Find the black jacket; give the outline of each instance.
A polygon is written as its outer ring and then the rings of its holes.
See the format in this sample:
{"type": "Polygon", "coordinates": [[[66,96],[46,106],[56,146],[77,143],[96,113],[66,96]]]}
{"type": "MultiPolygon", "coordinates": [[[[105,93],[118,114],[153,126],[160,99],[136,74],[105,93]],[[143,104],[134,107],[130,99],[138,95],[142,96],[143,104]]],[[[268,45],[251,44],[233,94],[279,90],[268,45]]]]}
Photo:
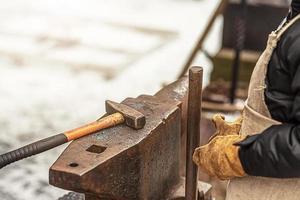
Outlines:
{"type": "Polygon", "coordinates": [[[265,91],[265,100],[272,117],[274,119],[283,123],[282,125],[276,125],[269,128],[262,133],[257,135],[248,137],[246,140],[240,143],[239,157],[246,173],[250,175],[257,176],[284,178],[300,177],[300,20],[299,20],[289,28],[282,36],[271,58],[268,68],[266,80],[267,89],[265,91]]]}

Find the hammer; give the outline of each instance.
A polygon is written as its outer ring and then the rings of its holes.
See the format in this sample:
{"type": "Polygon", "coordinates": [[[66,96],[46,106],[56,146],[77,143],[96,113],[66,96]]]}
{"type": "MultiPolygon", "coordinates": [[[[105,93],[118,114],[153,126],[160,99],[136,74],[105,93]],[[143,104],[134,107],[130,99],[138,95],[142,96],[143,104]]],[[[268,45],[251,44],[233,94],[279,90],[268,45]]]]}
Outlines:
{"type": "Polygon", "coordinates": [[[125,123],[128,126],[136,130],[141,129],[145,126],[146,120],[144,115],[138,111],[126,105],[107,100],[105,104],[107,114],[103,117],[93,122],[72,130],[43,139],[20,148],[9,152],[2,155],[0,155],[0,169],[12,163],[23,159],[46,151],[68,142],[85,136],[99,131],[108,128],[113,127],[117,125],[125,123]]]}

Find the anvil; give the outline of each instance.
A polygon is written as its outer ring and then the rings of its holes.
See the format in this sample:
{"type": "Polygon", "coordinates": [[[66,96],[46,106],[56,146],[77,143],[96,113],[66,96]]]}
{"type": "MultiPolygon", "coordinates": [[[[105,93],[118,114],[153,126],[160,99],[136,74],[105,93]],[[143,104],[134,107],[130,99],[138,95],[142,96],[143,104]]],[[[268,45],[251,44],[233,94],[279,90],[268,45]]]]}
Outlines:
{"type": "MultiPolygon", "coordinates": [[[[98,200],[111,199],[115,200],[136,199],[149,199],[153,200],[168,199],[184,199],[184,182],[180,174],[181,169],[184,165],[184,158],[181,153],[184,146],[184,141],[186,126],[186,105],[188,82],[187,78],[185,77],[165,87],[153,96],[146,95],[142,95],[136,98],[127,98],[122,103],[135,109],[145,115],[146,119],[146,123],[144,128],[139,130],[134,130],[125,125],[120,125],[74,141],[69,145],[50,169],[49,180],[52,185],[68,190],[84,194],[86,200],[98,200]]],[[[208,199],[210,196],[211,185],[200,182],[199,186],[200,197],[208,199]]]]}

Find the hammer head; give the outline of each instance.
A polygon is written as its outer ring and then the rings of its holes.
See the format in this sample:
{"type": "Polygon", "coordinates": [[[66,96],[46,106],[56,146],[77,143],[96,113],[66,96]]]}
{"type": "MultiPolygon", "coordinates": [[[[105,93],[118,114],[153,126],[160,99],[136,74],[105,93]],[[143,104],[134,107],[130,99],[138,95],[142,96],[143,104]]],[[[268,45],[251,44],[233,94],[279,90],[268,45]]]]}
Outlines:
{"type": "Polygon", "coordinates": [[[106,107],[106,110],[107,114],[112,114],[117,112],[122,114],[124,117],[126,125],[132,128],[137,129],[141,129],[145,126],[146,120],[144,115],[140,112],[126,105],[122,104],[107,100],[105,103],[106,107]]]}

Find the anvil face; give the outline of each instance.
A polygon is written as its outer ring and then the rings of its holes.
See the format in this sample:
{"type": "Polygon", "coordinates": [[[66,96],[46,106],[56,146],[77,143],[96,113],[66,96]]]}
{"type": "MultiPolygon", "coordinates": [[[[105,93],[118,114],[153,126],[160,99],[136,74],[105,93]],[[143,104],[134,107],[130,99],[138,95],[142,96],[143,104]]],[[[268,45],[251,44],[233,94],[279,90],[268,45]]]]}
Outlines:
{"type": "Polygon", "coordinates": [[[175,85],[171,85],[154,96],[140,96],[137,98],[129,98],[122,102],[140,112],[146,116],[146,123],[144,128],[139,130],[134,130],[124,125],[117,126],[80,139],[72,142],[53,165],[50,170],[50,184],[65,189],[83,193],[96,195],[99,199],[103,198],[112,199],[164,199],[168,194],[180,181],[179,171],[180,165],[181,129],[182,120],[181,105],[181,100],[186,96],[187,86],[187,81],[185,79],[175,85]]]}

